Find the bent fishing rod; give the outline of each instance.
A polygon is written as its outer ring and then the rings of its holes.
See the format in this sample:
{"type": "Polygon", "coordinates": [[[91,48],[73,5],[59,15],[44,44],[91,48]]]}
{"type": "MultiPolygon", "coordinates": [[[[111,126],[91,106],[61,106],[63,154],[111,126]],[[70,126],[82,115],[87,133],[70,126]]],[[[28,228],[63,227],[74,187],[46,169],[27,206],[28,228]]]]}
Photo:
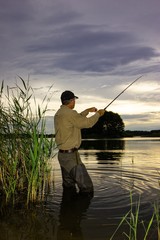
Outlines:
{"type": "Polygon", "coordinates": [[[103,109],[106,110],[117,98],[122,94],[132,85],[144,75],[141,76],[136,79],[131,83],[120,93],[103,109]]]}

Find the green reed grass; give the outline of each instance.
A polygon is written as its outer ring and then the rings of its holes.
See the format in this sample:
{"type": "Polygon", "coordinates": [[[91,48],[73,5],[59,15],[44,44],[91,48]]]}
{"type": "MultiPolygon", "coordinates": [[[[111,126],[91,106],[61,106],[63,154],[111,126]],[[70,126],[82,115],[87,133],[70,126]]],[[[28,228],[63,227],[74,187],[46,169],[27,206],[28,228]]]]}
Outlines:
{"type": "Polygon", "coordinates": [[[158,229],[157,232],[157,236],[158,238],[156,239],[160,240],[160,207],[158,203],[158,202],[154,205],[155,219],[156,217],[157,229],[158,229]]]}
{"type": "Polygon", "coordinates": [[[111,237],[110,240],[113,240],[115,236],[119,231],[121,227],[125,225],[130,230],[127,232],[120,233],[123,234],[126,238],[124,239],[135,240],[140,239],[147,240],[150,232],[152,226],[152,230],[155,229],[154,232],[155,239],[160,240],[160,214],[159,203],[154,204],[154,208],[152,216],[148,222],[147,221],[147,225],[143,220],[140,220],[139,212],[140,206],[140,198],[134,207],[133,204],[132,193],[130,193],[130,209],[122,218],[120,222],[115,231],[111,237]],[[137,235],[139,234],[138,229],[143,229],[144,234],[142,238],[142,234],[141,232],[141,237],[137,235]]]}
{"type": "Polygon", "coordinates": [[[0,169],[0,192],[5,198],[7,202],[13,201],[13,203],[23,196],[27,204],[31,201],[35,201],[39,199],[39,197],[43,197],[45,188],[48,183],[50,174],[50,169],[49,160],[51,156],[52,148],[54,143],[53,139],[47,139],[45,132],[46,123],[45,120],[45,116],[50,98],[46,93],[41,105],[45,105],[43,109],[37,104],[33,89],[29,84],[28,80],[25,82],[20,76],[19,78],[20,83],[13,88],[8,87],[4,89],[4,82],[2,82],[0,92],[0,169]],[[34,102],[35,112],[33,109],[32,103],[34,102]]]}

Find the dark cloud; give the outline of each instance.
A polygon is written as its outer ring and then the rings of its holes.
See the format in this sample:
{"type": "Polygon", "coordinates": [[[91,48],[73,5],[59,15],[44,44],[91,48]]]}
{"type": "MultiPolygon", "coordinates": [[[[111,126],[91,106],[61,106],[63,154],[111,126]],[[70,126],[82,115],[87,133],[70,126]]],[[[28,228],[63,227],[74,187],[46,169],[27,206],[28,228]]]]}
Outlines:
{"type": "Polygon", "coordinates": [[[141,60],[148,60],[152,58],[157,56],[153,49],[145,47],[131,47],[127,48],[123,47],[121,49],[116,47],[113,50],[107,49],[107,44],[105,49],[105,47],[101,49],[98,49],[95,45],[95,49],[97,49],[97,51],[89,52],[82,53],[81,51],[76,53],[71,54],[71,53],[68,55],[58,59],[55,65],[56,67],[65,69],[66,70],[71,70],[83,72],[110,72],[116,70],[117,67],[122,66],[141,60]]]}
{"type": "Polygon", "coordinates": [[[143,46],[139,46],[136,39],[131,33],[123,32],[113,32],[106,30],[97,27],[99,26],[81,25],[77,24],[75,25],[71,25],[58,29],[53,29],[52,34],[36,40],[31,43],[26,49],[26,53],[41,53],[43,57],[43,55],[49,54],[49,58],[52,63],[52,68],[57,68],[65,70],[83,72],[109,72],[115,70],[119,66],[123,66],[132,63],[136,61],[144,60],[146,61],[159,56],[155,49],[151,47],[143,46]]]}
{"type": "Polygon", "coordinates": [[[81,50],[81,52],[92,52],[107,48],[111,47],[115,44],[119,46],[122,42],[124,44],[133,43],[133,36],[131,36],[127,33],[123,32],[113,32],[101,29],[101,27],[88,25],[81,25],[78,24],[74,25],[64,26],[63,28],[55,29],[53,28],[49,36],[44,36],[44,37],[40,39],[36,39],[36,40],[32,45],[28,47],[27,51],[38,52],[48,52],[69,53],[76,52],[81,50]]]}
{"type": "MultiPolygon", "coordinates": [[[[153,59],[158,57],[159,53],[151,46],[144,44],[129,30],[113,29],[105,24],[88,24],[80,23],[83,16],[79,11],[75,11],[73,5],[67,5],[64,1],[54,2],[48,0],[45,2],[37,0],[33,3],[32,1],[23,2],[19,0],[15,0],[13,5],[13,1],[3,1],[2,7],[0,11],[2,23],[0,23],[0,27],[4,31],[0,31],[1,39],[1,54],[0,58],[4,58],[1,62],[1,68],[20,69],[24,69],[34,74],[52,74],[58,71],[62,71],[75,72],[85,74],[92,73],[109,74],[118,75],[120,70],[121,74],[131,75],[138,74],[143,71],[144,73],[150,69],[143,66],[139,67],[138,61],[144,61],[148,62],[153,59]],[[132,70],[128,65],[132,64],[132,70]]],[[[154,67],[151,65],[150,70],[154,67]]],[[[103,2],[104,6],[107,3],[103,2]]],[[[153,70],[156,70],[155,65],[153,70]]]]}
{"type": "Polygon", "coordinates": [[[160,112],[156,112],[158,111],[154,112],[147,113],[141,114],[143,113],[139,114],[128,114],[130,115],[126,114],[122,114],[121,117],[125,120],[132,120],[130,119],[135,120],[142,122],[150,122],[151,119],[159,119],[159,116],[160,112]]]}
{"type": "Polygon", "coordinates": [[[122,118],[125,124],[125,122],[127,123],[125,129],[134,130],[153,130],[160,129],[159,120],[159,116],[160,112],[149,112],[151,113],[139,114],[125,115],[121,115],[122,118]]]}
{"type": "Polygon", "coordinates": [[[148,114],[131,114],[133,115],[129,114],[131,115],[125,114],[124,115],[123,113],[122,118],[126,120],[132,119],[136,119],[141,120],[141,121],[145,119],[146,121],[148,118],[148,114]]]}
{"type": "Polygon", "coordinates": [[[3,23],[7,24],[8,22],[11,26],[12,24],[14,25],[18,24],[19,25],[20,23],[25,21],[29,19],[32,15],[32,11],[33,11],[31,7],[30,1],[25,1],[17,0],[11,1],[13,0],[1,0],[0,17],[1,22],[0,26],[3,23]]]}

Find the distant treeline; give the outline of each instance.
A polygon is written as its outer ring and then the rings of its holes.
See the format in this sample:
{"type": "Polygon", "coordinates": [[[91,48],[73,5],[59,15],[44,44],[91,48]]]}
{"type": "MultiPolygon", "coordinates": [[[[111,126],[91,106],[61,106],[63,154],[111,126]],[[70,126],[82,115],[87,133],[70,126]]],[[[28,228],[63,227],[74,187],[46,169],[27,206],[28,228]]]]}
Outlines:
{"type": "MultiPolygon", "coordinates": [[[[131,131],[133,130],[127,130],[123,132],[123,136],[120,137],[134,137],[138,136],[143,137],[160,137],[160,130],[155,130],[147,131],[137,130],[131,131]]],[[[32,136],[25,134],[21,134],[17,135],[13,134],[0,134],[0,137],[4,136],[8,138],[13,138],[17,137],[22,138],[29,138],[32,136]]],[[[54,138],[55,136],[55,134],[45,134],[43,135],[47,137],[48,138],[54,138]]],[[[94,134],[90,135],[91,136],[93,137],[91,138],[98,138],[101,136],[98,134],[99,135],[94,134]]],[[[88,136],[83,136],[83,138],[88,137],[90,137],[88,136]]],[[[114,136],[108,136],[110,137],[117,138],[114,136]]],[[[38,134],[40,138],[41,135],[42,134],[38,134]]]]}
{"type": "MultiPolygon", "coordinates": [[[[147,131],[137,130],[131,131],[133,130],[126,130],[125,132],[124,130],[123,137],[134,137],[138,136],[143,137],[160,137],[160,130],[155,130],[147,131]]],[[[53,134],[48,134],[45,136],[50,137],[55,137],[55,135],[53,134]]],[[[97,135],[96,137],[96,133],[95,135],[93,135],[91,136],[96,138],[101,136],[97,135]]]]}
{"type": "Polygon", "coordinates": [[[128,130],[124,131],[124,137],[132,137],[136,136],[147,137],[160,137],[160,130],[143,131],[139,130],[132,131],[128,130]]]}
{"type": "MultiPolygon", "coordinates": [[[[138,137],[136,136],[145,137],[160,137],[160,130],[155,130],[147,131],[137,130],[131,131],[133,130],[126,130],[125,132],[124,130],[123,137],[138,137]]],[[[55,135],[53,134],[48,134],[45,136],[50,137],[55,137],[55,135]]],[[[95,138],[99,137],[97,138],[101,137],[99,136],[100,135],[96,136],[96,134],[91,136],[94,138],[95,136],[95,138]]]]}
{"type": "MultiPolygon", "coordinates": [[[[160,137],[160,130],[143,131],[139,130],[133,130],[135,131],[129,130],[127,130],[123,132],[123,136],[121,137],[160,137]]],[[[23,138],[21,137],[25,138],[29,138],[32,136],[25,134],[21,134],[17,135],[13,134],[0,134],[0,137],[14,138],[18,138],[16,137],[23,138]]],[[[55,134],[44,134],[45,137],[50,138],[54,138],[55,136],[55,134]]],[[[96,134],[92,134],[92,137],[97,138],[101,137],[99,135],[97,136],[96,134]]],[[[83,135],[83,138],[85,138],[85,135],[83,135]]],[[[38,134],[39,136],[40,138],[40,134],[38,134]]],[[[113,138],[115,137],[113,136],[112,136],[113,138]]]]}

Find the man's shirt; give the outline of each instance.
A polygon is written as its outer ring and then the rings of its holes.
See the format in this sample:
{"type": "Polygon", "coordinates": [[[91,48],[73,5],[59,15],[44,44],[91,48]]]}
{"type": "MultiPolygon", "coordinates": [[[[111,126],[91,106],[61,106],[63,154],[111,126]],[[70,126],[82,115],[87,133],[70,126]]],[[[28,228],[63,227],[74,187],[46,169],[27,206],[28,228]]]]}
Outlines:
{"type": "Polygon", "coordinates": [[[83,111],[84,112],[79,113],[75,110],[71,109],[64,105],[61,105],[60,109],[56,112],[54,119],[55,131],[55,140],[58,148],[64,150],[66,150],[74,148],[79,148],[81,144],[81,129],[84,128],[89,128],[93,126],[98,120],[100,116],[98,112],[96,113],[92,116],[87,118],[88,112],[87,110],[83,111]]]}

